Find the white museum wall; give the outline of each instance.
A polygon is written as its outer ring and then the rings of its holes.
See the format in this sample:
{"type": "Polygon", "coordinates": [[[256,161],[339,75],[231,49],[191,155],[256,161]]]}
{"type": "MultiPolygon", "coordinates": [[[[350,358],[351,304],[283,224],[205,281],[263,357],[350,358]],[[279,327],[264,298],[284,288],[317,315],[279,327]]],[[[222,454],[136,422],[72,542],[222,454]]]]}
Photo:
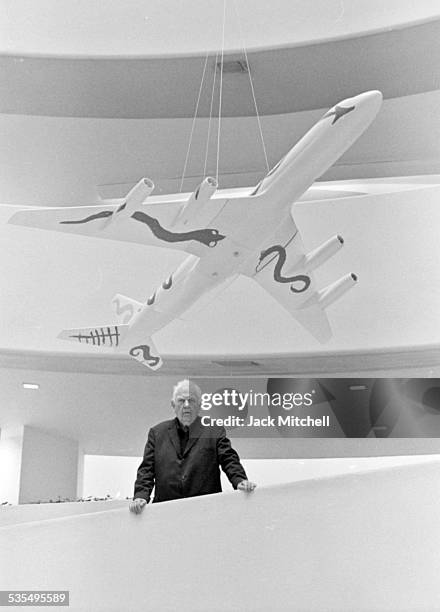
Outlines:
{"type": "Polygon", "coordinates": [[[22,455],[22,467],[19,503],[26,503],[40,500],[47,501],[57,495],[61,498],[75,499],[77,494],[78,460],[78,441],[35,428],[25,426],[24,431],[22,455]]]}
{"type": "Polygon", "coordinates": [[[11,503],[18,503],[20,488],[21,465],[23,438],[23,431],[24,429],[22,425],[17,425],[5,431],[5,427],[0,430],[0,464],[1,468],[0,487],[0,503],[8,502],[11,503]]]}
{"type": "Polygon", "coordinates": [[[82,453],[80,453],[78,440],[71,439],[52,430],[45,430],[24,424],[19,424],[6,428],[3,423],[0,432],[0,503],[19,503],[23,504],[69,498],[76,499],[78,494],[78,486],[82,489],[82,453]]]}

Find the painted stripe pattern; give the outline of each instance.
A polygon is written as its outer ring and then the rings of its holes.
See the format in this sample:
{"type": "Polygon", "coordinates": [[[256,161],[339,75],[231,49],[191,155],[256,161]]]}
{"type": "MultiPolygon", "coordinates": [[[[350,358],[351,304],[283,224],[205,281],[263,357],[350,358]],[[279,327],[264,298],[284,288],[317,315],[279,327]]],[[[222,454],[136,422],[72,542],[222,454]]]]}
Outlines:
{"type": "Polygon", "coordinates": [[[103,345],[114,346],[118,346],[119,342],[120,334],[118,326],[106,326],[108,327],[90,328],[82,330],[78,330],[78,333],[70,335],[70,338],[78,340],[79,343],[83,343],[99,346],[103,345]]]}

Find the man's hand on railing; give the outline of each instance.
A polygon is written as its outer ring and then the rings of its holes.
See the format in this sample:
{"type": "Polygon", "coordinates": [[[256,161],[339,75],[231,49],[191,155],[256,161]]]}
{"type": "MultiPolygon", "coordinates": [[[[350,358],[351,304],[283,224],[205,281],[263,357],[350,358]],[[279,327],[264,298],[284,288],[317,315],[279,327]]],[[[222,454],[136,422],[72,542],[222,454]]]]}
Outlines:
{"type": "Polygon", "coordinates": [[[145,505],[147,505],[147,501],[145,499],[141,498],[135,498],[134,500],[130,502],[129,506],[129,510],[134,513],[139,515],[142,511],[145,505]]]}

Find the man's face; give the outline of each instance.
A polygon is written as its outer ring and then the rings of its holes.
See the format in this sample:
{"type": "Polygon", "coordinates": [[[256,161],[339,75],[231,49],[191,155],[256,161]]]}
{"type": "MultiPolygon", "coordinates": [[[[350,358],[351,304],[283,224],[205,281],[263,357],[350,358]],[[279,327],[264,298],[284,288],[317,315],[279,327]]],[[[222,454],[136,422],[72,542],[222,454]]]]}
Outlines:
{"type": "Polygon", "coordinates": [[[200,407],[200,400],[196,392],[187,386],[183,386],[178,389],[171,403],[174,409],[176,416],[184,426],[188,426],[195,420],[199,413],[200,407]]]}

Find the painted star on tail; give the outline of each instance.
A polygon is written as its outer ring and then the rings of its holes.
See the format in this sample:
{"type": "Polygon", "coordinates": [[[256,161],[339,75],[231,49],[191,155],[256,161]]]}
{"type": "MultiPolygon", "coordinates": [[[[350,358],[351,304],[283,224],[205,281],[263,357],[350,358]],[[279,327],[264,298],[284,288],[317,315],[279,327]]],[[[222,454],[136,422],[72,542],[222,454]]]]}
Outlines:
{"type": "Polygon", "coordinates": [[[338,119],[339,119],[348,113],[354,110],[356,106],[346,107],[341,107],[343,106],[336,105],[334,109],[335,110],[329,111],[323,116],[323,119],[334,115],[334,118],[332,122],[332,125],[334,125],[338,119]]]}

